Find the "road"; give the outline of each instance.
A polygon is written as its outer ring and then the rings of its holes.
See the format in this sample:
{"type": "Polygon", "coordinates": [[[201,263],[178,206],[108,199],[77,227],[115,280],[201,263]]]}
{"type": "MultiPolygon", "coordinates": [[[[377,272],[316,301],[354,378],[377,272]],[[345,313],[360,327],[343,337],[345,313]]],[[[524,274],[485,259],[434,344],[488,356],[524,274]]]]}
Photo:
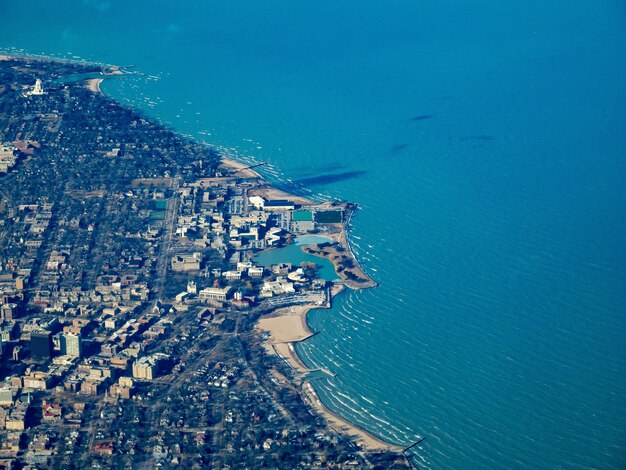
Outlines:
{"type": "Polygon", "coordinates": [[[163,296],[165,283],[167,279],[167,275],[168,265],[172,251],[173,239],[177,222],[178,209],[180,202],[178,196],[179,180],[175,179],[172,185],[172,190],[174,191],[174,195],[168,202],[164,224],[164,232],[161,237],[161,239],[154,283],[151,292],[151,297],[156,301],[162,300],[163,296]]]}

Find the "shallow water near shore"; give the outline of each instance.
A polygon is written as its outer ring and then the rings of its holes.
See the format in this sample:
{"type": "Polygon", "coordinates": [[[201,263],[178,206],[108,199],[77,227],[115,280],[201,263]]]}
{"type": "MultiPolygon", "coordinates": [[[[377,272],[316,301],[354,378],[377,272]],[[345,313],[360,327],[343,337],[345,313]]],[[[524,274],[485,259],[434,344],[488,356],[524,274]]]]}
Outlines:
{"type": "Polygon", "coordinates": [[[407,444],[424,435],[427,439],[411,452],[421,468],[626,468],[626,349],[626,266],[626,133],[626,7],[622,1],[446,1],[340,2],[162,1],[147,10],[145,1],[46,2],[37,0],[2,4],[4,17],[28,21],[6,21],[0,32],[0,47],[130,66],[143,74],[105,81],[101,89],[188,134],[223,147],[237,159],[269,162],[259,170],[270,180],[318,199],[346,199],[360,203],[352,223],[351,240],[361,265],[380,284],[379,288],[339,294],[331,310],[314,310],[307,316],[313,330],[323,332],[296,347],[308,365],[325,367],[338,376],[314,381],[318,394],[329,407],[385,439],[407,444]]]}

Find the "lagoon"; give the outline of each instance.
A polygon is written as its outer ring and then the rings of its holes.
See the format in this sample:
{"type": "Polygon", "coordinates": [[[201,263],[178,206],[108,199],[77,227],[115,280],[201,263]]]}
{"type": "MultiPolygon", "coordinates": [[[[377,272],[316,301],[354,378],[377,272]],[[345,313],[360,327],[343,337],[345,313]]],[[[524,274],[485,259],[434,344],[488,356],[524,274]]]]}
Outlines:
{"type": "MultiPolygon", "coordinates": [[[[626,348],[626,269],[626,132],[626,12],[623,1],[502,0],[466,1],[259,1],[165,0],[149,5],[140,1],[87,0],[80,2],[4,2],[0,46],[66,57],[80,57],[124,66],[135,64],[136,75],[104,82],[102,90],[187,134],[219,145],[237,158],[268,164],[258,169],[271,183],[286,183],[313,198],[343,199],[360,203],[349,234],[360,264],[380,284],[379,288],[339,294],[331,310],[312,311],[307,320],[319,334],[297,347],[307,364],[329,369],[338,377],[314,382],[320,399],[331,408],[385,439],[403,443],[428,438],[411,452],[420,468],[626,468],[626,348]]],[[[299,246],[283,249],[300,257],[299,246]]]]}
{"type": "Polygon", "coordinates": [[[327,242],[333,242],[331,238],[317,235],[305,235],[296,238],[294,242],[283,247],[268,250],[261,253],[253,258],[254,262],[262,266],[269,266],[282,263],[290,263],[294,266],[298,266],[302,263],[314,263],[318,268],[318,277],[325,280],[330,281],[339,279],[331,262],[327,259],[311,255],[302,251],[302,247],[308,245],[319,244],[327,242]]]}

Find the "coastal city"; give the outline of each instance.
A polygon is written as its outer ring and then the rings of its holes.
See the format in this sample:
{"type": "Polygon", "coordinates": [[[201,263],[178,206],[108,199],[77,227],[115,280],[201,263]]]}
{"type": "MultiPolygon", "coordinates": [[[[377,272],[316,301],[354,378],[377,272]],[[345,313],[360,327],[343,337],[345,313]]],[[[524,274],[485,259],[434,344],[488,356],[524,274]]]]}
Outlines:
{"type": "Polygon", "coordinates": [[[181,136],[103,94],[98,86],[104,77],[125,73],[116,67],[22,57],[1,56],[0,69],[0,468],[399,468],[413,466],[404,451],[415,443],[386,443],[333,413],[322,404],[311,383],[331,370],[308,368],[297,355],[294,345],[314,335],[306,321],[307,310],[329,308],[340,290],[376,287],[376,283],[361,269],[350,247],[347,230],[357,205],[346,202],[318,202],[271,187],[256,170],[263,164],[248,165],[226,158],[212,148],[181,136]],[[274,252],[308,239],[300,248],[309,255],[309,262],[261,264],[255,259],[261,253],[274,252]],[[335,274],[330,280],[319,275],[320,263],[331,264],[335,274]]]}
{"type": "Polygon", "coordinates": [[[0,470],[164,469],[253,470],[626,469],[626,242],[626,1],[498,1],[211,1],[31,0],[1,2],[0,55],[0,470]]]}

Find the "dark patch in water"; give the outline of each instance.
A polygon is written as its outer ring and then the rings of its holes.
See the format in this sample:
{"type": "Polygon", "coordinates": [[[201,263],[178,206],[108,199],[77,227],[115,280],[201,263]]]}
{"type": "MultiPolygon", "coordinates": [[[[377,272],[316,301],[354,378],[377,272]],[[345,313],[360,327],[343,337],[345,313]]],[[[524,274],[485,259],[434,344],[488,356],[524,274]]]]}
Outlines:
{"type": "Polygon", "coordinates": [[[421,115],[417,115],[411,118],[410,120],[414,122],[426,120],[433,118],[433,115],[427,114],[423,114],[421,115]]]}
{"type": "Polygon", "coordinates": [[[306,175],[324,173],[333,172],[345,168],[346,166],[342,164],[333,164],[326,166],[317,168],[305,167],[295,168],[294,173],[304,174],[306,175]]]}
{"type": "Polygon", "coordinates": [[[303,186],[307,187],[324,185],[355,178],[365,175],[368,172],[364,171],[351,171],[347,172],[333,174],[327,174],[309,177],[296,180],[291,183],[298,186],[303,186]]]}
{"type": "Polygon", "coordinates": [[[491,135],[473,135],[471,136],[466,136],[461,138],[461,141],[465,142],[466,141],[477,141],[486,142],[495,140],[495,137],[491,135]]]}
{"type": "Polygon", "coordinates": [[[391,151],[394,154],[402,151],[403,150],[407,149],[409,145],[407,144],[396,144],[392,146],[391,151]]]}

